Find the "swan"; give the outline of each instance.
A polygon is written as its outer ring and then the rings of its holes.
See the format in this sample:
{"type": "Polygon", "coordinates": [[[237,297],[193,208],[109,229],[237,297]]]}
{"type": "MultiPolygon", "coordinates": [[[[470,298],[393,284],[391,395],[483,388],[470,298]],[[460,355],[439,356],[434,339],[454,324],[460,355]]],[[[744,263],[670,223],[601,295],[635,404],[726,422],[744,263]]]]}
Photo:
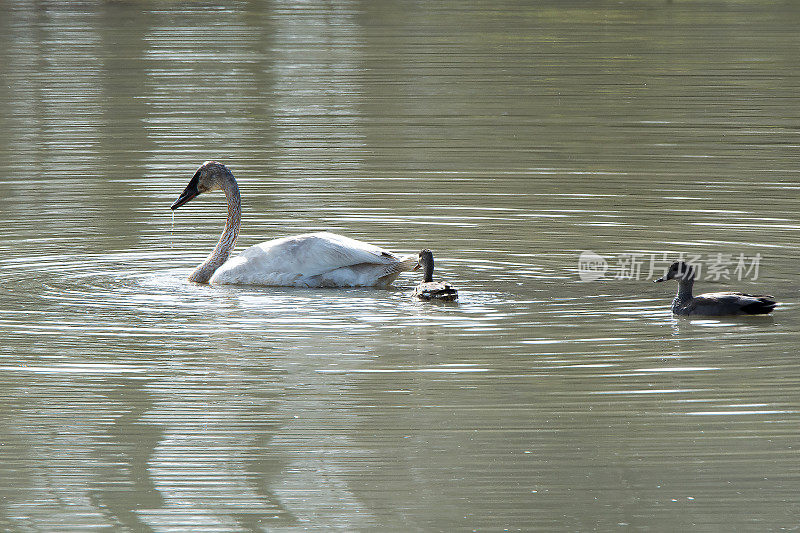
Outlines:
{"type": "Polygon", "coordinates": [[[419,253],[417,266],[413,267],[416,271],[420,266],[424,268],[423,281],[414,289],[414,296],[422,300],[431,300],[452,301],[457,299],[457,290],[446,282],[436,282],[432,281],[432,277],[434,266],[433,254],[430,250],[424,249],[419,253]]]}
{"type": "Polygon", "coordinates": [[[221,189],[227,198],[227,221],[216,247],[189,277],[190,281],[198,283],[308,287],[339,287],[384,286],[395,280],[401,272],[413,269],[418,264],[414,256],[400,256],[376,246],[346,237],[326,232],[310,233],[270,240],[247,248],[238,255],[229,259],[239,234],[241,219],[241,203],[238,185],[231,171],[223,164],[213,161],[206,161],[198,169],[185,189],[171,206],[172,211],[179,208],[200,194],[221,189]]]}
{"type": "Polygon", "coordinates": [[[692,288],[695,278],[694,268],[682,261],[672,263],[664,277],[655,280],[655,282],[661,282],[673,279],[678,279],[679,287],[677,294],[672,303],[672,312],[677,315],[710,316],[735,315],[750,315],[767,314],[774,310],[777,303],[772,296],[762,295],[752,295],[736,292],[729,292],[707,293],[692,297],[692,288]]]}

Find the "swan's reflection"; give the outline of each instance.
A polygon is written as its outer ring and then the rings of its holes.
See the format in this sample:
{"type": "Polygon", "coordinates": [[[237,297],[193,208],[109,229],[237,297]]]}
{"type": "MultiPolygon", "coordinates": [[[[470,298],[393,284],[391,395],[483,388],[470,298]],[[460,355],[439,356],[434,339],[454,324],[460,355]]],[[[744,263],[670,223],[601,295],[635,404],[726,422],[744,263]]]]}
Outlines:
{"type": "Polygon", "coordinates": [[[238,365],[224,364],[220,359],[205,364],[201,359],[185,362],[187,369],[166,375],[163,379],[148,385],[147,393],[155,398],[153,407],[141,420],[151,426],[163,428],[161,437],[155,445],[147,465],[148,474],[162,501],[159,507],[137,511],[141,520],[157,529],[182,523],[211,526],[220,530],[239,530],[243,525],[275,520],[290,521],[288,514],[271,494],[267,481],[281,471],[280,456],[265,454],[263,450],[282,422],[282,416],[269,408],[276,404],[276,391],[283,386],[281,373],[264,369],[257,378],[238,365]]]}

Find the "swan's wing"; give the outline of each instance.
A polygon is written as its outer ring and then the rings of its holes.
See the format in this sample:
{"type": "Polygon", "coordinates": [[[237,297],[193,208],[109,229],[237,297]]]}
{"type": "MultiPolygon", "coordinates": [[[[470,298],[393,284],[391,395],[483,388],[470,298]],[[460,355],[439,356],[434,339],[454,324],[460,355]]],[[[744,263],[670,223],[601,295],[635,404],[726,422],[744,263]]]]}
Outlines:
{"type": "Polygon", "coordinates": [[[299,235],[257,245],[264,257],[282,265],[278,270],[295,272],[304,276],[313,276],[340,268],[361,264],[391,265],[404,261],[401,257],[389,251],[367,243],[335,234],[323,232],[299,235]]]}
{"type": "Polygon", "coordinates": [[[330,233],[317,233],[305,234],[268,241],[248,248],[236,257],[226,262],[215,274],[216,282],[290,285],[299,284],[300,280],[317,276],[336,270],[357,265],[372,265],[381,266],[380,270],[388,273],[410,270],[417,262],[408,258],[399,256],[387,250],[361,241],[330,233]]]}

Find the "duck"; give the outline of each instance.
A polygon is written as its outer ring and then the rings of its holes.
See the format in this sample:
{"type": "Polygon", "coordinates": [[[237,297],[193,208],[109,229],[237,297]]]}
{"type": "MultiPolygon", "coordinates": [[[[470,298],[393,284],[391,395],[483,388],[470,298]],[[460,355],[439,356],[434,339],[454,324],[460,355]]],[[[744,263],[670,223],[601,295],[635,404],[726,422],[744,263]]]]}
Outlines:
{"type": "Polygon", "coordinates": [[[764,295],[753,295],[737,292],[726,292],[708,293],[692,296],[692,289],[695,279],[695,268],[682,261],[675,261],[668,269],[664,276],[654,281],[661,282],[677,278],[679,285],[678,292],[672,303],[672,311],[674,315],[691,316],[759,315],[767,314],[773,311],[777,304],[772,296],[764,295]]]}
{"type": "Polygon", "coordinates": [[[436,282],[432,280],[434,265],[433,252],[428,249],[423,249],[418,256],[418,262],[414,269],[423,268],[423,280],[414,290],[414,296],[421,300],[426,300],[453,301],[457,299],[457,290],[448,283],[440,281],[436,282]]]}
{"type": "Polygon", "coordinates": [[[309,233],[269,240],[247,248],[234,257],[230,257],[240,232],[241,218],[241,197],[237,182],[228,166],[215,161],[206,161],[197,170],[184,190],[171,206],[173,212],[201,194],[221,189],[227,199],[227,221],[217,244],[208,256],[191,274],[188,279],[196,283],[296,287],[376,287],[390,285],[402,272],[413,270],[418,262],[413,255],[402,256],[368,243],[328,232],[309,233]]]}

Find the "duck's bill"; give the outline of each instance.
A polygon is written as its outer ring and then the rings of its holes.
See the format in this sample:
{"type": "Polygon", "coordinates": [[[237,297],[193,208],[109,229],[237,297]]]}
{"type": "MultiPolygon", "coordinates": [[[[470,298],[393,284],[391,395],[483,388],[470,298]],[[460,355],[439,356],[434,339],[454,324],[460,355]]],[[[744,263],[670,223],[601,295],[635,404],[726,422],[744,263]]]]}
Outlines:
{"type": "Polygon", "coordinates": [[[666,281],[666,278],[663,277],[659,278],[653,281],[657,283],[658,282],[662,282],[666,281]]]}
{"type": "Polygon", "coordinates": [[[199,171],[193,177],[185,189],[170,207],[174,210],[185,204],[200,194],[198,189],[199,175],[199,171]]]}
{"type": "Polygon", "coordinates": [[[417,263],[413,268],[412,270],[416,271],[417,270],[421,268],[421,264],[417,263]]]}

